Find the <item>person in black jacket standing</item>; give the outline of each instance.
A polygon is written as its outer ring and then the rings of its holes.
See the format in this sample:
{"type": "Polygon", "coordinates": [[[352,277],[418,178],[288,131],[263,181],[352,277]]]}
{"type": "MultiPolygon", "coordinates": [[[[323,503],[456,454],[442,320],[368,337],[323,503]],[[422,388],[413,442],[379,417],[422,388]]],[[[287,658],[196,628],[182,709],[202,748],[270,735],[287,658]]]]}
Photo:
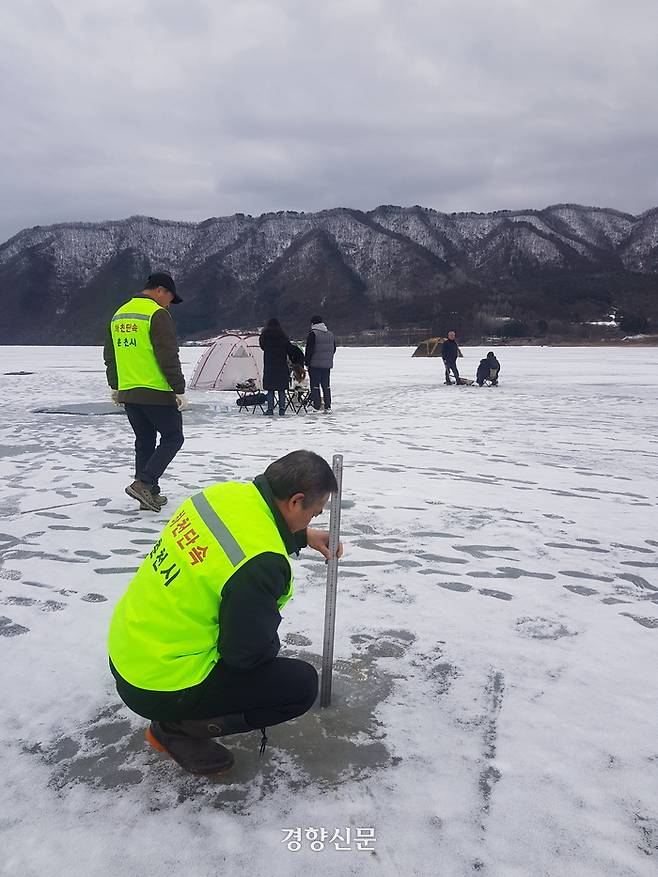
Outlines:
{"type": "Polygon", "coordinates": [[[307,339],[305,349],[305,362],[308,368],[313,410],[317,412],[321,410],[320,390],[321,386],[325,413],[331,412],[331,405],[330,372],[332,368],[336,345],[335,337],[327,328],[320,315],[314,315],[311,319],[311,327],[307,339]]]}
{"type": "Polygon", "coordinates": [[[451,385],[450,374],[452,372],[455,378],[455,383],[460,384],[460,378],[456,363],[457,358],[462,355],[455,339],[455,331],[449,331],[446,339],[443,343],[441,349],[441,356],[443,360],[445,368],[445,385],[451,385]]]}
{"type": "Polygon", "coordinates": [[[274,390],[278,392],[279,415],[284,417],[286,405],[286,391],[289,385],[290,377],[288,357],[293,361],[298,361],[302,351],[291,343],[287,335],[276,318],[271,318],[267,323],[259,338],[259,344],[264,354],[263,379],[263,387],[267,394],[267,405],[266,416],[273,416],[274,406],[274,390]]]}

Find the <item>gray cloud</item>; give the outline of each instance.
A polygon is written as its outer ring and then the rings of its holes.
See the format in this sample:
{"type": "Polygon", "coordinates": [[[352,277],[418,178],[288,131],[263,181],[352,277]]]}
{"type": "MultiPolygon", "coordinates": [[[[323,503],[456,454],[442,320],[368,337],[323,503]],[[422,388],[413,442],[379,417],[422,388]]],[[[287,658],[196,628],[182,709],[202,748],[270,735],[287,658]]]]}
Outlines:
{"type": "Polygon", "coordinates": [[[6,0],[0,9],[0,105],[3,130],[0,147],[0,240],[31,224],[121,217],[137,213],[191,220],[240,211],[253,214],[280,209],[314,210],[342,205],[370,209],[381,203],[421,204],[445,211],[533,207],[564,201],[610,206],[636,213],[658,204],[656,99],[658,7],[654,0],[560,0],[541,5],[533,0],[395,0],[338,0],[321,4],[300,0],[131,0],[6,0]]]}

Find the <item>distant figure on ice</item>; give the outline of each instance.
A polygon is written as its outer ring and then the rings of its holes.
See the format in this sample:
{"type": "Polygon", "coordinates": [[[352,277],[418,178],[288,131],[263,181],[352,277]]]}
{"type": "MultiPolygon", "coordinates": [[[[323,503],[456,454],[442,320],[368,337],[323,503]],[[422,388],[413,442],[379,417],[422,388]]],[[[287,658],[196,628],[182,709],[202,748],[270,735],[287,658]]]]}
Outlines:
{"type": "Polygon", "coordinates": [[[460,378],[456,363],[457,358],[463,356],[455,340],[455,332],[451,330],[448,332],[446,340],[443,343],[441,349],[441,356],[443,360],[445,369],[445,385],[451,385],[450,374],[452,372],[455,378],[455,384],[460,384],[460,378]]]}
{"type": "Polygon", "coordinates": [[[311,399],[314,411],[318,413],[321,409],[320,386],[322,389],[322,398],[325,413],[330,412],[332,401],[330,385],[330,375],[336,350],[336,343],[334,335],[327,328],[320,315],[314,315],[310,322],[310,330],[306,340],[305,353],[305,362],[308,367],[311,391],[311,399]]]}
{"type": "Polygon", "coordinates": [[[111,320],[104,351],[107,378],[113,401],[123,405],[135,436],[135,479],[124,491],[140,503],[140,509],[160,510],[167,500],[160,492],[159,480],[184,442],[181,411],[188,406],[185,397],[185,380],[182,372],[174,323],[168,311],[169,305],[181,302],[173,278],[168,274],[160,272],[149,276],[142,291],[117,310],[111,320]],[[158,432],[161,440],[156,448],[158,432]]]}
{"type": "Polygon", "coordinates": [[[308,527],[312,519],[320,514],[337,484],[330,465],[318,454],[298,449],[273,462],[250,483],[222,482],[203,489],[180,506],[139,568],[114,610],[109,635],[110,668],[120,697],[133,712],[152,721],[145,737],[155,749],[165,752],[184,769],[196,775],[211,775],[229,770],[235,760],[232,753],[212,739],[261,729],[263,750],[266,727],[286,722],[308,711],[316,699],[319,675],[311,664],[295,658],[278,657],[280,612],[293,594],[293,573],[289,556],[308,546],[330,559],[329,533],[308,527]]]}
{"type": "Polygon", "coordinates": [[[266,416],[273,416],[274,410],[274,392],[278,391],[278,398],[279,416],[285,416],[286,400],[286,391],[289,387],[290,375],[288,361],[289,356],[292,361],[298,361],[302,356],[301,350],[291,343],[288,336],[283,329],[278,319],[271,318],[261,333],[259,340],[259,344],[264,353],[263,376],[263,387],[267,394],[267,405],[266,416]]]}
{"type": "Polygon", "coordinates": [[[493,352],[489,352],[486,358],[481,360],[476,373],[476,381],[479,386],[483,386],[485,381],[489,380],[493,386],[497,386],[500,369],[500,364],[493,352]]]}

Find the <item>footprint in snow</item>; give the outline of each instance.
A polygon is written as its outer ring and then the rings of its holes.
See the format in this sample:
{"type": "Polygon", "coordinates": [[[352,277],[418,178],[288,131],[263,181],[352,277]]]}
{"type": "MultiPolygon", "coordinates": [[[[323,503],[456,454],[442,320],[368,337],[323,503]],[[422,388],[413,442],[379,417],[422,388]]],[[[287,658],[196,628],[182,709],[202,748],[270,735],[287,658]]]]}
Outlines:
{"type": "Polygon", "coordinates": [[[540,617],[524,617],[517,619],[515,624],[517,632],[524,637],[543,640],[556,640],[568,636],[574,636],[578,635],[578,631],[570,629],[557,620],[540,617]]]}
{"type": "Polygon", "coordinates": [[[495,590],[485,589],[480,589],[479,593],[483,595],[506,601],[510,601],[513,599],[513,595],[505,592],[495,590]]]}
{"type": "Polygon", "coordinates": [[[589,588],[583,586],[575,585],[564,585],[563,588],[573,593],[583,596],[589,596],[599,593],[595,589],[589,588]]]}
{"type": "Polygon", "coordinates": [[[658,629],[658,618],[637,616],[623,611],[620,615],[630,618],[640,625],[646,628],[653,629],[658,629]]]}
{"type": "Polygon", "coordinates": [[[90,528],[85,526],[61,525],[49,525],[48,528],[49,530],[58,531],[75,531],[86,532],[90,531],[90,528]]]}
{"type": "Polygon", "coordinates": [[[20,571],[11,569],[0,569],[0,578],[8,580],[15,581],[20,580],[22,575],[20,571]]]}
{"type": "Polygon", "coordinates": [[[613,577],[595,575],[579,571],[567,570],[559,570],[559,575],[565,576],[578,579],[592,581],[598,581],[608,583],[613,581],[613,577]]]}
{"type": "Polygon", "coordinates": [[[15,623],[9,618],[5,616],[0,616],[0,637],[11,637],[21,635],[29,632],[29,628],[25,627],[22,625],[15,623]]]}

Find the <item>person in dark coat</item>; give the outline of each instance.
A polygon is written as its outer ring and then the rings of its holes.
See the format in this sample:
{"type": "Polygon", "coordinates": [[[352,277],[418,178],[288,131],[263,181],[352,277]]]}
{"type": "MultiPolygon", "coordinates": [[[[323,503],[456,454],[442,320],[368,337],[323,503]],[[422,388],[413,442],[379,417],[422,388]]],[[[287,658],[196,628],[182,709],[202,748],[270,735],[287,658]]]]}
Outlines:
{"type": "Polygon", "coordinates": [[[259,344],[264,353],[263,382],[263,387],[267,394],[267,405],[266,416],[273,416],[274,402],[274,390],[278,392],[279,415],[284,417],[286,405],[286,391],[289,385],[290,376],[288,361],[288,356],[293,362],[298,361],[301,351],[291,342],[276,318],[271,318],[267,323],[259,338],[259,344]]]}
{"type": "Polygon", "coordinates": [[[491,380],[492,386],[497,386],[500,369],[500,364],[493,352],[489,352],[486,358],[481,360],[476,373],[476,381],[479,386],[483,385],[485,380],[491,380]]]}
{"type": "Polygon", "coordinates": [[[450,374],[452,372],[455,378],[455,383],[460,384],[460,378],[456,363],[457,358],[462,355],[456,342],[454,331],[449,331],[446,339],[443,343],[441,349],[441,356],[443,360],[445,368],[445,384],[451,385],[450,374]]]}

